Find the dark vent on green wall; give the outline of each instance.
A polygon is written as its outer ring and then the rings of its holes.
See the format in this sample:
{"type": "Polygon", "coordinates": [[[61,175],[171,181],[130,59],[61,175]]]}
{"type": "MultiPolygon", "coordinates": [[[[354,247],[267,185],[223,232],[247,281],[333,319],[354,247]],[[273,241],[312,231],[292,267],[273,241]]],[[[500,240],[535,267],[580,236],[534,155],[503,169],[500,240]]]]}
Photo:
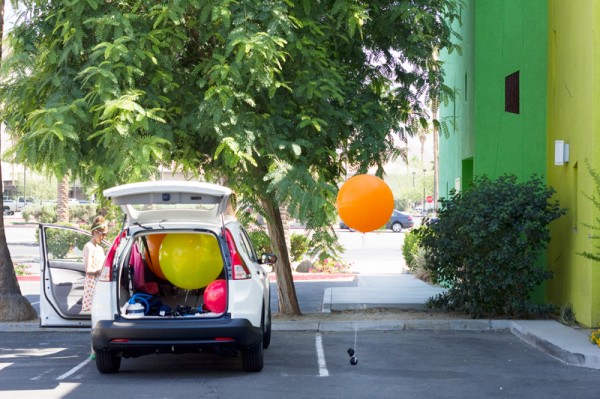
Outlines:
{"type": "Polygon", "coordinates": [[[519,70],[509,75],[505,79],[505,111],[512,113],[519,114],[520,103],[519,99],[520,95],[519,86],[519,70]]]}

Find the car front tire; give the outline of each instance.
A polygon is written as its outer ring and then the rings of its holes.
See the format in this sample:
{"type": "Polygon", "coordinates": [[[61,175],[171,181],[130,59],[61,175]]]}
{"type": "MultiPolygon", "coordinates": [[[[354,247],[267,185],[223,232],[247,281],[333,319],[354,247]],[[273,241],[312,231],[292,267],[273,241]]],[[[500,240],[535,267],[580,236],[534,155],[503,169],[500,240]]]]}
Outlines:
{"type": "Polygon", "coordinates": [[[96,352],[96,366],[99,372],[103,374],[110,374],[119,372],[121,361],[121,357],[111,352],[96,352]]]}
{"type": "Polygon", "coordinates": [[[401,223],[400,222],[396,222],[392,224],[392,230],[395,232],[401,232],[403,227],[401,223]]]}

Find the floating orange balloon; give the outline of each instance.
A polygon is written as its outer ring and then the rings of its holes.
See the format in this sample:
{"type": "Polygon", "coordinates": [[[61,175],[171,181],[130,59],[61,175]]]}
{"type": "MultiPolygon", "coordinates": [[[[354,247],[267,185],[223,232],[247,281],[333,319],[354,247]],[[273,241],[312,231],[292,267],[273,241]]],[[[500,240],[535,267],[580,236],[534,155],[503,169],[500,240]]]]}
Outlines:
{"type": "Polygon", "coordinates": [[[162,279],[166,279],[161,269],[159,259],[159,252],[161,244],[166,234],[154,234],[146,236],[146,239],[148,247],[148,251],[150,258],[150,262],[147,263],[151,271],[158,277],[162,279]]]}
{"type": "Polygon", "coordinates": [[[339,190],[336,203],[339,215],[346,225],[355,230],[362,232],[369,232],[384,226],[390,218],[393,211],[394,205],[393,193],[387,184],[381,179],[375,176],[363,174],[354,176],[345,182],[339,190]]]}

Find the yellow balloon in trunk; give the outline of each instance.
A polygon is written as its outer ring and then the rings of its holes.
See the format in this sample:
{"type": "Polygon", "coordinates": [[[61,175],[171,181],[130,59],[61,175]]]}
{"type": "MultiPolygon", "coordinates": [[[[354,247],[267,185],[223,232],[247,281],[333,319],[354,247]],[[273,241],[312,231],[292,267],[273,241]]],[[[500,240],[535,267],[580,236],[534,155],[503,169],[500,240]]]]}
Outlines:
{"type": "Polygon", "coordinates": [[[159,252],[160,267],[166,279],[177,287],[187,289],[198,289],[206,286],[219,276],[223,268],[223,261],[216,237],[208,234],[199,234],[187,233],[183,234],[169,233],[162,241],[159,252]]]}

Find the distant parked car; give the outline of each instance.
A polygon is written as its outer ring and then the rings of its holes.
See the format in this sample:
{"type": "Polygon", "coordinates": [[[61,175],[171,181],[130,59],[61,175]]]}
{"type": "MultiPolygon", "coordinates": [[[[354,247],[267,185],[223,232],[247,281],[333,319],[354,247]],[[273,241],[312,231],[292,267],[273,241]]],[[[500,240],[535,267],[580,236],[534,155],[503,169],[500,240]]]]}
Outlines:
{"type": "Polygon", "coordinates": [[[348,225],[347,225],[342,221],[340,221],[339,226],[340,229],[344,229],[353,230],[351,229],[350,229],[348,225]]]}
{"type": "Polygon", "coordinates": [[[439,219],[438,217],[431,216],[433,217],[424,217],[422,221],[422,225],[428,226],[436,223],[440,220],[439,219]]]}
{"type": "Polygon", "coordinates": [[[396,210],[393,210],[392,215],[390,219],[386,225],[386,228],[388,228],[395,232],[400,232],[404,229],[411,229],[414,225],[414,219],[410,214],[396,210]]]}
{"type": "MultiPolygon", "coordinates": [[[[385,228],[393,230],[395,232],[399,232],[403,229],[409,229],[414,226],[414,222],[413,218],[410,214],[396,210],[393,210],[392,214],[389,221],[386,224],[385,228]]],[[[342,221],[340,221],[339,226],[340,229],[346,229],[353,230],[342,221]]]]}

